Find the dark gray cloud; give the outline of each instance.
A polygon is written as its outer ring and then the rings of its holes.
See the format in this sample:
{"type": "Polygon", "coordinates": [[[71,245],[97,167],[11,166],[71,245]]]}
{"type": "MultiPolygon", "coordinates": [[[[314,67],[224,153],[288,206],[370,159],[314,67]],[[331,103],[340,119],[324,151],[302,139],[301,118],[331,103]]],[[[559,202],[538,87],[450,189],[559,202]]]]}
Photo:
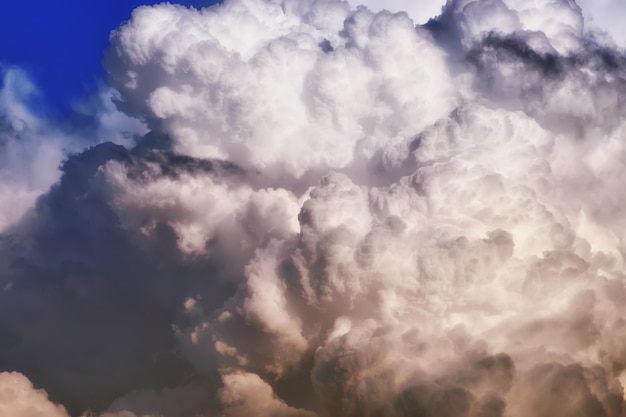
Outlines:
{"type": "MultiPolygon", "coordinates": [[[[203,258],[188,259],[178,250],[176,234],[167,224],[156,224],[153,238],[149,239],[123,228],[105,193],[99,168],[110,161],[118,161],[130,167],[131,177],[139,175],[142,164],[155,163],[163,168],[157,175],[174,175],[178,172],[199,170],[211,176],[217,163],[176,156],[160,151],[130,152],[120,145],[105,143],[70,157],[63,165],[61,181],[39,200],[35,208],[12,234],[3,236],[3,291],[0,295],[3,337],[0,346],[1,368],[25,373],[39,386],[45,386],[52,398],[62,402],[76,413],[90,407],[103,409],[115,398],[133,389],[172,386],[192,381],[190,366],[180,353],[171,326],[181,318],[181,306],[186,298],[202,292],[202,304],[216,307],[234,291],[234,286],[216,278],[218,262],[203,258]]],[[[138,181],[148,181],[144,174],[138,181]]]]}

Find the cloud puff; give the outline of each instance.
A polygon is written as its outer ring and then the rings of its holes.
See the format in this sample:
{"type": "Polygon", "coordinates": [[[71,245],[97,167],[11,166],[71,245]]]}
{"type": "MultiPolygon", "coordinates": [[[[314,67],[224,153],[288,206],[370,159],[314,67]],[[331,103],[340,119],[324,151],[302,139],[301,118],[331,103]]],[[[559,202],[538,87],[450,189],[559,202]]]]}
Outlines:
{"type": "Polygon", "coordinates": [[[407,16],[384,13],[375,15],[365,10],[350,13],[346,4],[339,2],[301,2],[293,13],[278,3],[231,2],[198,12],[175,6],[136,9],[133,20],[113,34],[109,63],[114,83],[125,94],[125,106],[165,130],[172,138],[175,151],[198,157],[228,159],[244,169],[260,170],[272,179],[300,177],[311,171],[352,168],[375,161],[377,151],[388,137],[413,135],[451,109],[455,95],[449,83],[443,55],[424,31],[416,31],[407,16]],[[409,77],[421,82],[408,84],[402,82],[409,77]],[[233,31],[235,24],[246,32],[233,31]],[[168,34],[154,38],[153,33],[168,34]]]}
{"type": "Polygon", "coordinates": [[[68,417],[66,410],[61,406],[50,402],[46,394],[43,390],[34,389],[33,386],[27,378],[21,374],[14,372],[2,372],[0,375],[0,416],[5,417],[68,417]]]}
{"type": "Polygon", "coordinates": [[[389,1],[369,0],[350,3],[354,5],[361,4],[366,6],[374,12],[378,12],[382,10],[387,10],[394,13],[401,12],[405,12],[417,24],[425,24],[429,19],[437,17],[440,13],[445,3],[443,0],[437,0],[421,1],[418,3],[406,0],[393,0],[389,1]]]}

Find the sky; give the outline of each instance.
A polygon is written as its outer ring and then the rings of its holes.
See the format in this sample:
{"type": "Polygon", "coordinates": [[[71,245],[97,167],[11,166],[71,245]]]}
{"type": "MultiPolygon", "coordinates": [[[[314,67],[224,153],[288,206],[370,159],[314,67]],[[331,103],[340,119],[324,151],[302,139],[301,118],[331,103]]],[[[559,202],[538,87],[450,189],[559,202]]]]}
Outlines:
{"type": "Polygon", "coordinates": [[[48,2],[0,5],[0,417],[555,417],[626,417],[626,345],[626,63],[621,20],[626,6],[614,1],[532,0],[461,0],[412,2],[367,0],[364,8],[341,0],[226,0],[218,5],[154,3],[130,11],[140,3],[48,2]]]}
{"type": "MultiPolygon", "coordinates": [[[[138,6],[159,3],[158,1],[122,0],[113,2],[101,0],[92,1],[64,0],[52,2],[41,0],[31,2],[7,1],[0,3],[0,63],[4,66],[19,66],[28,72],[34,83],[41,91],[40,99],[46,111],[62,115],[72,110],[72,104],[97,89],[98,83],[105,82],[106,76],[102,63],[103,53],[109,42],[109,35],[121,22],[130,19],[132,10],[138,6]]],[[[213,4],[206,0],[181,0],[180,4],[198,7],[213,4]]]]}

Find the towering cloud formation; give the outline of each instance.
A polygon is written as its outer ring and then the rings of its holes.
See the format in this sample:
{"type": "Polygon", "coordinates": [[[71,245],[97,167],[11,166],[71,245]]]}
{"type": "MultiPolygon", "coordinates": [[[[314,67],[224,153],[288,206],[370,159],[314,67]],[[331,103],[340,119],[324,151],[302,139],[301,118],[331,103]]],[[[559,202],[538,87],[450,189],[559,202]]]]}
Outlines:
{"type": "MultiPolygon", "coordinates": [[[[151,131],[131,149],[104,143],[66,159],[62,178],[0,242],[0,333],[0,369],[21,372],[72,413],[116,417],[248,416],[331,417],[358,416],[540,417],[557,416],[625,416],[623,384],[626,361],[625,191],[621,183],[626,171],[624,137],[625,56],[586,35],[581,9],[572,0],[450,0],[437,18],[417,28],[405,13],[374,12],[336,0],[232,0],[200,11],[167,4],[140,8],[112,36],[106,63],[114,86],[122,93],[117,108],[144,121],[151,131]]],[[[2,374],[0,381],[15,379],[45,407],[64,413],[18,374],[2,374]]],[[[16,407],[18,417],[32,415],[16,407]]]]}

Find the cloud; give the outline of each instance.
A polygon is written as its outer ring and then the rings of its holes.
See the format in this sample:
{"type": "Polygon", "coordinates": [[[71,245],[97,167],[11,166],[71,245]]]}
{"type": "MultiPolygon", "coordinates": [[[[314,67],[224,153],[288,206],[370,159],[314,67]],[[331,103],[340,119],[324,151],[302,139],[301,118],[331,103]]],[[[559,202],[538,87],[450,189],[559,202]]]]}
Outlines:
{"type": "Polygon", "coordinates": [[[25,73],[15,68],[2,70],[2,88],[0,92],[0,121],[1,125],[0,140],[0,197],[0,231],[18,221],[25,211],[32,206],[36,198],[45,192],[59,176],[58,165],[64,157],[66,148],[69,144],[66,138],[58,132],[48,130],[45,122],[30,111],[28,101],[32,96],[37,94],[35,86],[30,82],[25,73]]]}
{"type": "MultiPolygon", "coordinates": [[[[437,18],[417,28],[407,15],[353,8],[343,1],[232,0],[199,11],[169,4],[137,8],[132,17],[112,34],[107,66],[116,94],[115,108],[143,121],[151,132],[125,145],[102,143],[66,157],[59,179],[0,242],[0,317],[0,334],[0,368],[20,371],[76,415],[85,411],[102,417],[205,416],[447,416],[454,417],[578,415],[616,417],[623,415],[624,323],[625,194],[620,180],[626,170],[623,140],[624,54],[586,33],[582,11],[573,1],[449,0],[437,18]]],[[[102,119],[125,120],[110,107],[104,107],[102,119]]]]}
{"type": "Polygon", "coordinates": [[[33,389],[33,386],[26,377],[18,373],[1,372],[0,375],[0,416],[5,417],[68,417],[68,415],[62,406],[54,404],[48,400],[46,393],[42,390],[33,389]]]}
{"type": "Polygon", "coordinates": [[[623,3],[615,0],[603,0],[597,1],[581,0],[577,2],[581,7],[586,20],[586,26],[592,29],[607,32],[615,43],[623,49],[626,44],[626,39],[619,23],[626,13],[623,3]]]}
{"type": "Polygon", "coordinates": [[[224,416],[233,417],[247,416],[253,414],[260,416],[293,417],[315,417],[314,413],[303,411],[289,407],[283,402],[274,397],[271,386],[263,381],[258,375],[246,373],[236,373],[223,376],[224,387],[219,394],[220,401],[225,405],[224,416]]]}
{"type": "MultiPolygon", "coordinates": [[[[575,2],[581,7],[585,21],[584,25],[586,30],[592,31],[594,35],[609,42],[613,42],[623,49],[626,39],[621,28],[621,22],[624,18],[626,10],[621,2],[617,0],[579,0],[575,2]]],[[[443,0],[421,1],[419,3],[403,0],[380,1],[376,0],[352,1],[353,7],[362,4],[373,11],[377,12],[384,9],[393,12],[405,12],[418,25],[423,25],[430,19],[439,16],[446,2],[443,0]]],[[[550,25],[537,25],[537,30],[544,30],[550,25]]],[[[536,18],[546,18],[547,15],[534,14],[536,18]]],[[[555,6],[559,3],[555,2],[555,6]]]]}
{"type": "Polygon", "coordinates": [[[125,106],[171,136],[174,150],[195,157],[227,159],[244,169],[260,170],[275,181],[280,178],[300,178],[311,172],[327,169],[356,168],[373,160],[385,137],[413,135],[452,109],[455,95],[449,83],[443,55],[425,32],[414,30],[412,22],[405,16],[386,13],[375,15],[363,9],[348,17],[349,9],[343,2],[301,2],[301,16],[283,12],[279,3],[228,2],[197,13],[177,6],[137,9],[131,22],[113,34],[109,66],[114,84],[125,95],[125,106]],[[400,81],[408,76],[430,81],[407,86],[400,81]],[[247,33],[234,32],[230,19],[237,19],[247,33]],[[153,32],[168,33],[167,37],[152,37],[153,32]],[[200,132],[211,132],[210,137],[200,132]]]}
{"type": "Polygon", "coordinates": [[[394,13],[401,12],[405,12],[416,24],[420,25],[426,23],[429,19],[437,17],[440,13],[445,3],[443,0],[439,0],[421,1],[418,3],[406,0],[381,1],[377,0],[368,0],[364,1],[357,1],[349,2],[354,6],[362,4],[374,12],[378,12],[382,10],[387,10],[394,13]]]}
{"type": "Polygon", "coordinates": [[[111,100],[113,93],[110,88],[103,88],[87,102],[79,103],[78,113],[70,123],[57,121],[47,118],[36,104],[40,93],[29,78],[27,73],[18,67],[1,67],[2,85],[0,95],[0,231],[6,231],[17,223],[26,212],[32,208],[37,198],[45,193],[61,177],[59,166],[69,153],[80,151],[84,146],[104,141],[113,141],[129,145],[133,143],[133,135],[145,133],[145,129],[139,122],[124,115],[115,109],[111,100]]]}

